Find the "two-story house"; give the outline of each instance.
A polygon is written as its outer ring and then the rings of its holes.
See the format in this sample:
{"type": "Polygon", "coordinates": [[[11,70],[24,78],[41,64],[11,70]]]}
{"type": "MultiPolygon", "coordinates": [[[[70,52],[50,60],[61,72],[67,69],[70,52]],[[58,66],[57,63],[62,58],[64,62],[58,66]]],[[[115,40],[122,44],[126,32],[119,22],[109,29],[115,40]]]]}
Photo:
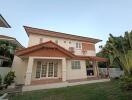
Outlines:
{"type": "Polygon", "coordinates": [[[19,83],[27,85],[42,84],[56,82],[64,82],[72,80],[77,80],[86,79],[89,77],[98,77],[99,73],[98,67],[97,64],[98,61],[107,61],[107,59],[103,58],[96,57],[95,46],[95,44],[101,41],[102,40],[85,37],[68,34],[64,33],[47,30],[35,28],[24,26],[24,27],[29,38],[29,40],[28,47],[23,49],[16,52],[16,56],[14,57],[14,61],[12,66],[12,70],[14,70],[16,74],[16,82],[19,83]]]}

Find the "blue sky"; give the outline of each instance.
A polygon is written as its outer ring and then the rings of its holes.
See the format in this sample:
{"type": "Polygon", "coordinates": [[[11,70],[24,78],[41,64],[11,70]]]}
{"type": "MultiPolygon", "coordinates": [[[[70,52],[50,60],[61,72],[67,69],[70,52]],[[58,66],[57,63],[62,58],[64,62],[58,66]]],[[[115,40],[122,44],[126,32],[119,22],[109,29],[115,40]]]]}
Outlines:
{"type": "Polygon", "coordinates": [[[28,41],[28,37],[26,34],[25,30],[23,29],[23,25],[29,26],[46,29],[73,34],[96,38],[103,40],[103,42],[101,42],[96,45],[97,51],[99,51],[98,46],[105,43],[108,38],[110,32],[111,33],[116,36],[123,35],[124,32],[132,30],[132,0],[0,0],[0,12],[12,27],[11,29],[1,28],[0,29],[0,34],[11,36],[15,37],[20,43],[26,47],[27,47],[28,41]]]}

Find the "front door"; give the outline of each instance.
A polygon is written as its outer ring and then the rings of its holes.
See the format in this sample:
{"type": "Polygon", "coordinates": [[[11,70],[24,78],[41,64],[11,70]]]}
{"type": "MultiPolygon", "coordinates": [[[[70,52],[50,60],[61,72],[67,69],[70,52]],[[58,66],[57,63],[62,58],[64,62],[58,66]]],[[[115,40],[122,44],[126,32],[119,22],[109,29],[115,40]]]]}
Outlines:
{"type": "Polygon", "coordinates": [[[53,78],[58,77],[58,63],[56,62],[51,61],[49,62],[39,62],[41,61],[37,62],[36,76],[36,78],[53,78]]]}
{"type": "Polygon", "coordinates": [[[90,61],[86,61],[86,64],[87,76],[94,76],[94,71],[93,62],[90,61]]]}

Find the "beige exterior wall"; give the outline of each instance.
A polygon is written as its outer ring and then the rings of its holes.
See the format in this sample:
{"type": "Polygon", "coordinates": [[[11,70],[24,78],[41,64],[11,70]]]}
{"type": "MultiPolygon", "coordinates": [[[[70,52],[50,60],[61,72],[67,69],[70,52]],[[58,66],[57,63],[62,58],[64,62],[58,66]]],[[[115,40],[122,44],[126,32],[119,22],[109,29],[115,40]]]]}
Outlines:
{"type": "MultiPolygon", "coordinates": [[[[15,55],[12,67],[12,70],[15,71],[16,76],[15,80],[17,84],[24,84],[25,80],[26,70],[27,72],[28,59],[22,59],[16,56],[15,55]]],[[[81,65],[81,69],[72,69],[71,66],[71,60],[66,60],[66,80],[78,79],[82,79],[87,78],[86,71],[86,65],[85,60],[80,60],[81,65]]],[[[58,60],[58,78],[62,78],[62,60],[58,60]]],[[[36,77],[36,64],[37,60],[34,60],[32,74],[32,80],[36,80],[35,75],[36,77]]],[[[43,59],[42,61],[44,61],[43,59]]]]}
{"type": "Polygon", "coordinates": [[[24,84],[25,80],[25,76],[27,68],[28,60],[26,59],[24,60],[16,56],[14,56],[14,58],[12,66],[12,71],[15,71],[16,78],[15,79],[16,83],[19,84],[24,84]]]}
{"type": "Polygon", "coordinates": [[[72,69],[71,65],[71,61],[73,60],[67,60],[67,80],[78,79],[82,79],[87,78],[86,69],[86,64],[85,60],[80,60],[80,61],[81,65],[80,63],[81,67],[80,69],[72,69]]]}
{"type": "MultiPolygon", "coordinates": [[[[44,43],[45,42],[52,40],[50,41],[56,42],[54,41],[58,40],[58,44],[68,50],[69,50],[69,47],[74,47],[75,51],[74,49],[75,53],[75,55],[79,55],[90,56],[95,56],[96,54],[97,53],[93,50],[88,50],[85,55],[83,54],[82,49],[77,49],[76,46],[77,41],[79,43],[83,43],[80,41],[78,41],[66,39],[53,37],[41,35],[37,34],[38,35],[34,34],[30,34],[29,37],[29,41],[28,45],[29,47],[40,43],[40,38],[42,38],[44,43]],[[63,42],[66,41],[66,43],[63,42]]],[[[94,43],[90,43],[88,44],[92,44],[94,43]]]]}

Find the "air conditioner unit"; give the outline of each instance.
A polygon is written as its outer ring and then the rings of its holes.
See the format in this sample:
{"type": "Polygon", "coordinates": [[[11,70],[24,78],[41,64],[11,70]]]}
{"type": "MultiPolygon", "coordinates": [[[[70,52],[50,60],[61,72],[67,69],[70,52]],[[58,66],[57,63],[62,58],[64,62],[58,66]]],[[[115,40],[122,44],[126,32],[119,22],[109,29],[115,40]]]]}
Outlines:
{"type": "Polygon", "coordinates": [[[82,53],[85,54],[87,53],[87,50],[82,50],[82,53]]]}
{"type": "Polygon", "coordinates": [[[74,47],[69,47],[69,51],[73,53],[75,52],[74,47]]]}

